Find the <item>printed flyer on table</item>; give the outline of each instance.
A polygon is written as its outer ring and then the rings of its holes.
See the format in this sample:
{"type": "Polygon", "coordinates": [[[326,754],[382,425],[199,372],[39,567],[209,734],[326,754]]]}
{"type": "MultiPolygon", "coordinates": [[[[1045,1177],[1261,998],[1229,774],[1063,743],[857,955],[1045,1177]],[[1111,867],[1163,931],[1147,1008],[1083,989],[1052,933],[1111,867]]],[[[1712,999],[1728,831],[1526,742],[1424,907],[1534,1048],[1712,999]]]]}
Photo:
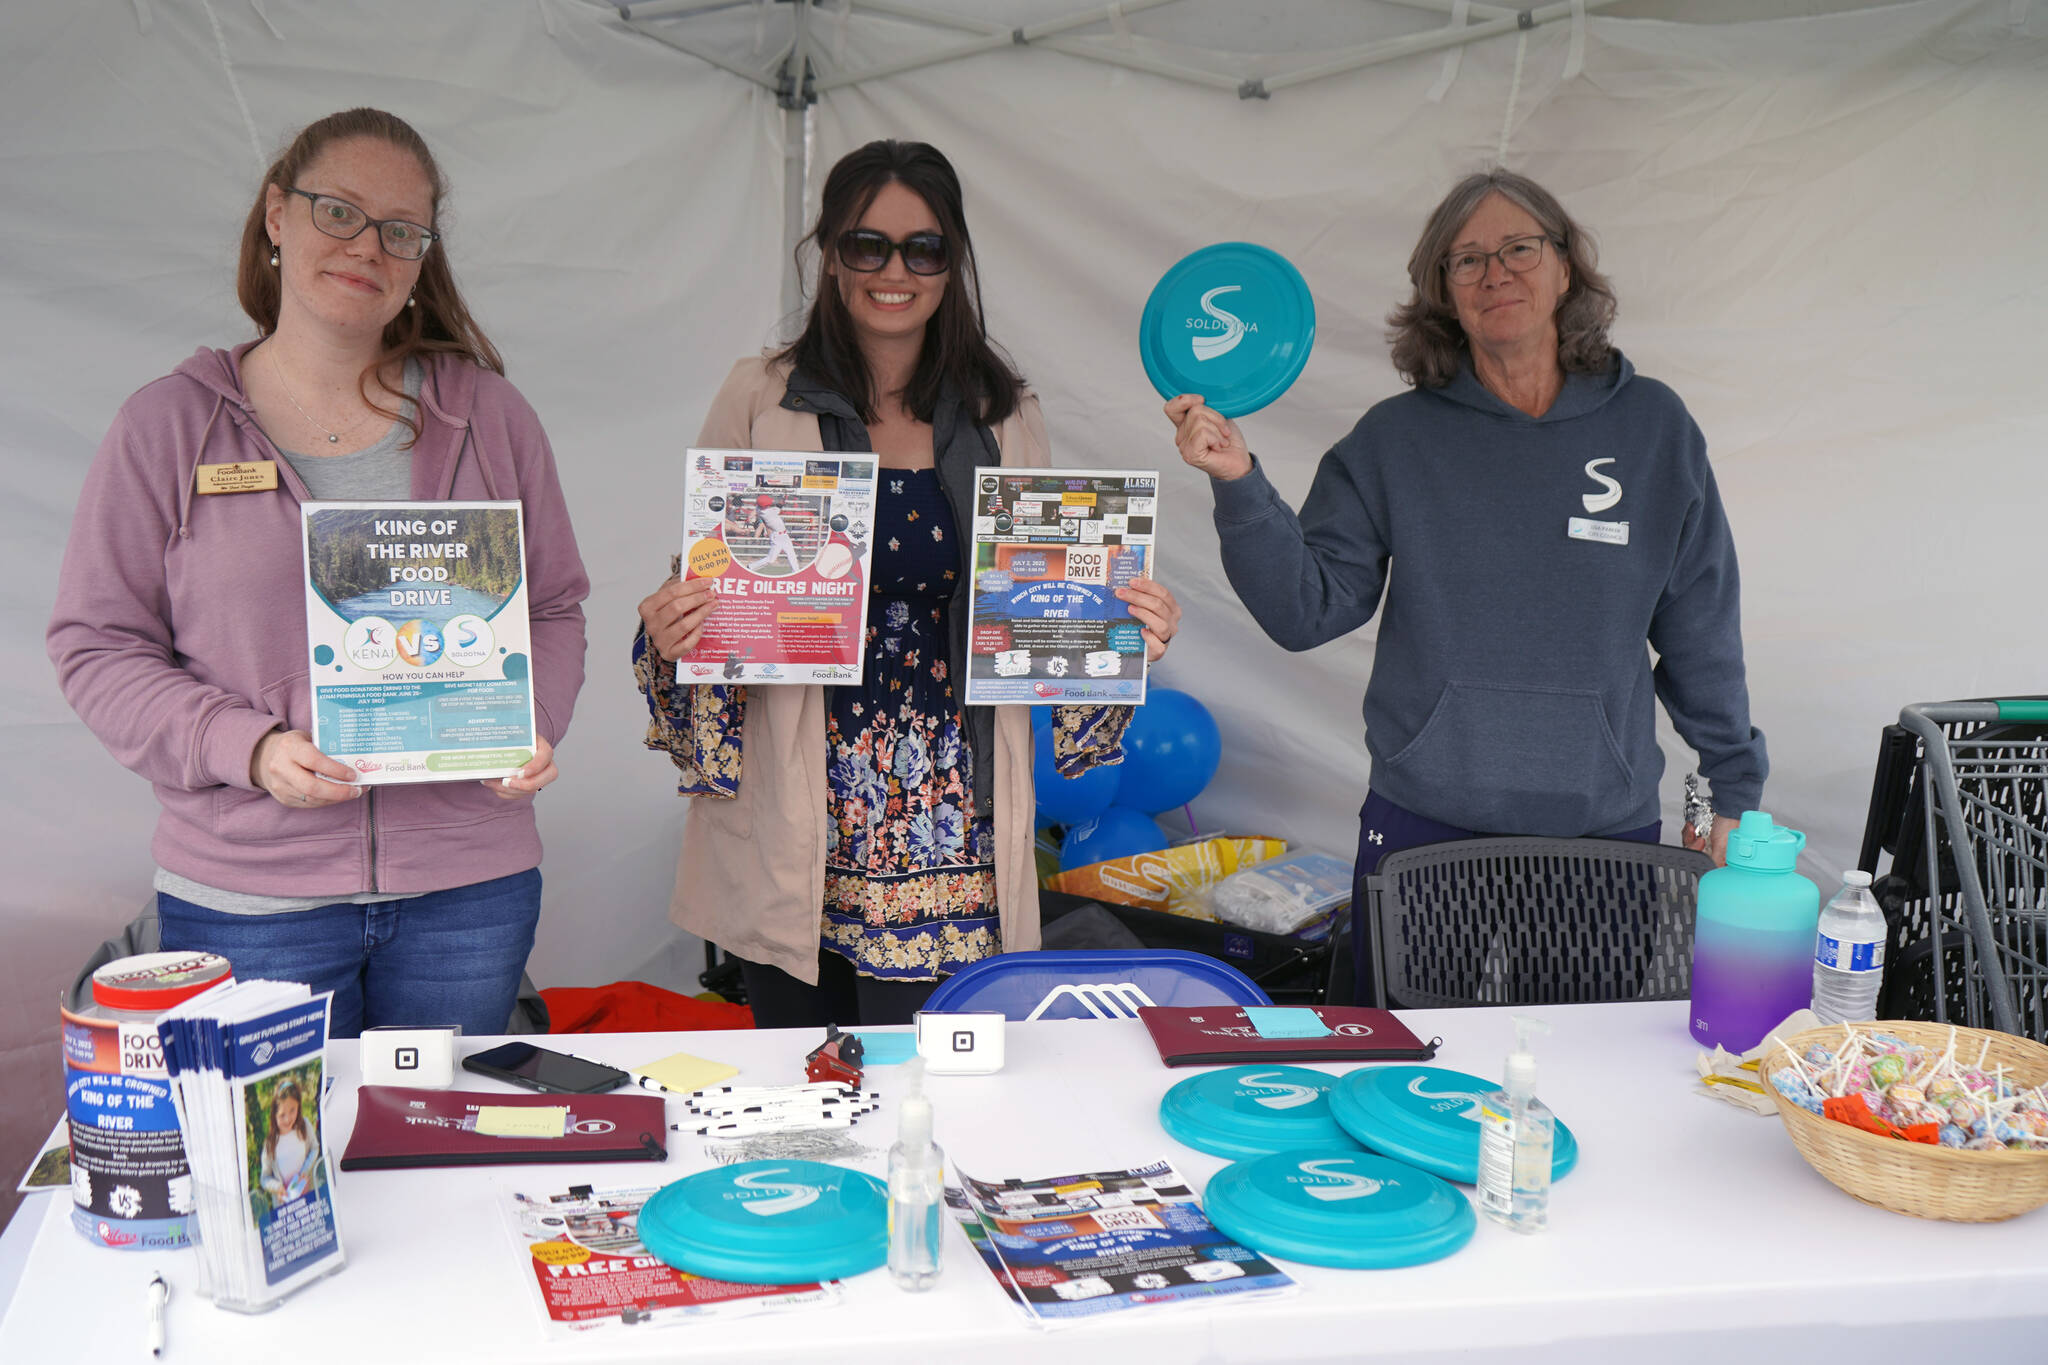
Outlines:
{"type": "Polygon", "coordinates": [[[352,766],[365,784],[502,777],[518,771],[536,752],[521,504],[508,502],[309,502],[302,506],[314,740],[322,752],[352,766]]]}
{"type": "Polygon", "coordinates": [[[976,469],[973,600],[965,701],[970,704],[1142,703],[1148,673],[1142,625],[1114,593],[1137,578],[1154,576],[1157,471],[1026,470],[987,467],[976,469]]]}
{"type": "Polygon", "coordinates": [[[677,661],[677,681],[764,684],[848,683],[860,680],[872,555],[871,539],[878,461],[871,455],[694,449],[687,452],[682,560],[686,579],[710,578],[720,599],[695,649],[677,661]]]}
{"type": "Polygon", "coordinates": [[[1003,1290],[1032,1326],[1051,1327],[1130,1311],[1183,1303],[1262,1298],[1295,1293],[1299,1286],[1277,1266],[1220,1232],[1205,1214],[1186,1180],[1168,1161],[1161,1160],[1136,1168],[1031,1179],[979,1180],[955,1169],[960,1185],[947,1188],[946,1204],[1003,1290]]]}
{"type": "Polygon", "coordinates": [[[577,1188],[570,1191],[513,1194],[505,1207],[518,1256],[551,1338],[562,1338],[593,1332],[759,1313],[838,1301],[841,1291],[838,1281],[792,1285],[750,1285],[705,1278],[671,1268],[647,1252],[638,1235],[638,1220],[643,1205],[660,1187],[577,1188]]]}

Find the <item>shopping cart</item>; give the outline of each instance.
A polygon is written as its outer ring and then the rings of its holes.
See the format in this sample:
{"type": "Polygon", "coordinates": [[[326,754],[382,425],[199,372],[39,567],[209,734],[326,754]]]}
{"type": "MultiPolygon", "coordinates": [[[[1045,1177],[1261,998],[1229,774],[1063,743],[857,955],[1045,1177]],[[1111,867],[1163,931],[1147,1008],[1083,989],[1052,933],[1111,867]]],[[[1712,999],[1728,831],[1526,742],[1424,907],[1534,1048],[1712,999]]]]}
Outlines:
{"type": "MultiPolygon", "coordinates": [[[[1960,1005],[1961,1023],[2048,1041],[2048,699],[1928,703],[1903,708],[1899,724],[1917,740],[1919,770],[1915,795],[1922,826],[1917,871],[1926,886],[1932,1009],[1935,1019],[1947,1021],[1960,1005]]],[[[1897,868],[1915,831],[1900,829],[1897,868]]]]}

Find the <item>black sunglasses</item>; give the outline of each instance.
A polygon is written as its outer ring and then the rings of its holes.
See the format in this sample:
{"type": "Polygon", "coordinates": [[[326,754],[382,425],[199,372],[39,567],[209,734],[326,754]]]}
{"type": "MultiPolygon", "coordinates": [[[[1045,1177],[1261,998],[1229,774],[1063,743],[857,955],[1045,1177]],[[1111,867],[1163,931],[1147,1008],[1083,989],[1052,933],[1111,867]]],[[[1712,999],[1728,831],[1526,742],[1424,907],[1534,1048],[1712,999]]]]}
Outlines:
{"type": "Polygon", "coordinates": [[[915,233],[900,242],[893,241],[881,232],[867,229],[852,229],[841,234],[837,243],[838,258],[845,268],[860,273],[871,273],[884,269],[893,253],[900,252],[905,266],[911,273],[923,276],[943,274],[949,267],[947,243],[943,235],[935,232],[915,233]]]}

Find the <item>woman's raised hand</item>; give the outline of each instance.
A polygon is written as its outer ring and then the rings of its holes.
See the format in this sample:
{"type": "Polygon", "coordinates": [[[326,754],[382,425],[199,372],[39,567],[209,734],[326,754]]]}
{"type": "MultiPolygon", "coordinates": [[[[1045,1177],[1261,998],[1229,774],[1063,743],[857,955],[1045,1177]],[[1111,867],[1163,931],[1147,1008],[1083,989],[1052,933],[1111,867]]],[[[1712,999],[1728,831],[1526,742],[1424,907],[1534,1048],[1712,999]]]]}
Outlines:
{"type": "Polygon", "coordinates": [[[671,578],[657,591],[641,601],[638,610],[648,637],[662,659],[673,662],[696,647],[708,617],[718,604],[709,578],[683,580],[671,578]]]}
{"type": "Polygon", "coordinates": [[[1164,404],[1164,413],[1176,426],[1176,447],[1187,464],[1217,479],[1230,480],[1241,477],[1252,469],[1252,458],[1235,422],[1206,406],[1201,395],[1183,394],[1164,404]]]}

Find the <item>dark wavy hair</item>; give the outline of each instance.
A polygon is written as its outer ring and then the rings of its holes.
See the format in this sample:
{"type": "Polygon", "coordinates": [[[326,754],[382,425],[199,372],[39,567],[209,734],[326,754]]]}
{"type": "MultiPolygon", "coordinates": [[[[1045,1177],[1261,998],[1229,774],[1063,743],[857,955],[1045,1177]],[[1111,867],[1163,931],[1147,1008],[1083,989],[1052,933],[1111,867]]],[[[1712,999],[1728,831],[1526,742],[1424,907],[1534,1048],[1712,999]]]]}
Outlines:
{"type": "Polygon", "coordinates": [[[849,310],[831,279],[830,253],[840,234],[856,226],[883,187],[898,182],[918,195],[931,210],[947,245],[951,277],[925,330],[918,361],[903,396],[906,408],[921,421],[931,422],[941,389],[950,382],[982,425],[992,426],[1010,416],[1020,403],[1025,382],[987,334],[972,244],[966,224],[960,182],[948,159],[928,143],[878,139],[847,154],[834,165],[825,180],[818,219],[796,248],[800,273],[810,252],[820,258],[812,303],[800,334],[777,356],[850,401],[864,423],[876,421],[881,397],[858,340],[849,310]]]}
{"type": "MultiPolygon", "coordinates": [[[[414,156],[429,183],[432,195],[430,227],[440,232],[440,207],[447,194],[446,181],[420,134],[399,117],[373,108],[357,108],[329,115],[303,128],[266,172],[245,224],[238,265],[237,292],[241,306],[264,338],[274,333],[278,322],[281,293],[279,270],[270,264],[272,249],[266,223],[268,185],[293,189],[309,165],[334,143],[360,138],[378,139],[414,156]]],[[[422,258],[414,295],[416,306],[402,308],[384,330],[380,355],[359,377],[359,391],[373,409],[407,425],[416,440],[420,431],[418,420],[404,415],[402,391],[384,381],[383,368],[417,356],[436,353],[456,354],[501,375],[506,371],[502,358],[471,315],[455,283],[446,255],[445,238],[432,243],[422,258]],[[389,408],[371,396],[371,380],[392,400],[389,408]]]]}
{"type": "Polygon", "coordinates": [[[1462,178],[1432,212],[1407,264],[1413,291],[1410,299],[1387,316],[1394,369],[1411,385],[1438,389],[1452,381],[1469,354],[1469,345],[1451,300],[1445,265],[1460,229],[1489,195],[1497,193],[1528,212],[1565,259],[1570,283],[1556,309],[1559,363],[1566,372],[1603,373],[1614,363],[1608,332],[1618,308],[1610,282],[1597,270],[1597,252],[1591,235],[1576,224],[1554,196],[1530,178],[1499,168],[1462,178]]]}

